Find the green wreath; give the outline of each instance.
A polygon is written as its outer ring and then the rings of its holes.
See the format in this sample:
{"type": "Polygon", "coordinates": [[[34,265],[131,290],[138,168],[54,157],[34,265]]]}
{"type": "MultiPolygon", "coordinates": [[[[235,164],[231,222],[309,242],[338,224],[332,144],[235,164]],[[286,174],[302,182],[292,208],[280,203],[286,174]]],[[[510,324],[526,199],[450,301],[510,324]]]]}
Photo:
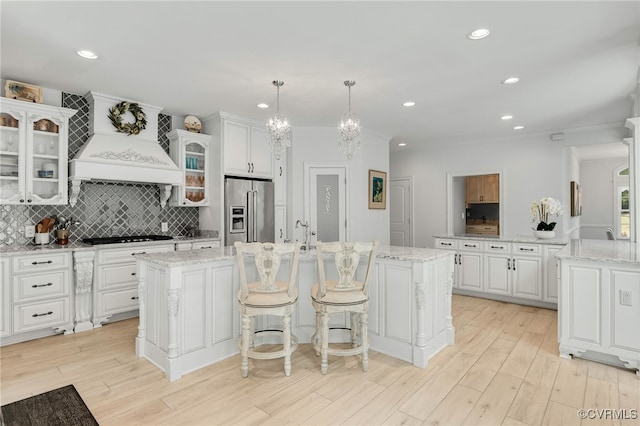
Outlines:
{"type": "Polygon", "coordinates": [[[136,135],[146,128],[147,121],[146,120],[146,115],[138,104],[122,101],[110,109],[108,117],[115,128],[117,132],[125,133],[129,135],[133,134],[136,135]],[[130,112],[134,117],[136,121],[133,123],[123,123],[123,116],[125,113],[130,112]]]}

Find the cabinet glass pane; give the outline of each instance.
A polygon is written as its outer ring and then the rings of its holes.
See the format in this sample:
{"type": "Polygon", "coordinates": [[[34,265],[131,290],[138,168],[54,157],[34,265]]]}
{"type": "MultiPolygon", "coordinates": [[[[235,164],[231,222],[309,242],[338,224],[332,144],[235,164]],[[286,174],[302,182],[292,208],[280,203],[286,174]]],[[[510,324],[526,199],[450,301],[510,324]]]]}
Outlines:
{"type": "Polygon", "coordinates": [[[50,199],[58,194],[59,150],[60,145],[59,136],[59,128],[53,121],[46,119],[42,119],[34,122],[33,127],[33,145],[32,150],[31,163],[27,170],[31,170],[33,182],[33,194],[42,199],[50,199]]]}
{"type": "Polygon", "coordinates": [[[205,164],[206,158],[205,153],[205,149],[202,145],[195,143],[186,143],[185,148],[185,198],[193,202],[203,201],[205,194],[204,189],[205,185],[205,164]]]}
{"type": "Polygon", "coordinates": [[[19,176],[19,170],[18,166],[19,160],[19,120],[7,113],[1,113],[0,119],[0,199],[7,199],[16,196],[19,190],[19,186],[18,182],[19,176]]]}

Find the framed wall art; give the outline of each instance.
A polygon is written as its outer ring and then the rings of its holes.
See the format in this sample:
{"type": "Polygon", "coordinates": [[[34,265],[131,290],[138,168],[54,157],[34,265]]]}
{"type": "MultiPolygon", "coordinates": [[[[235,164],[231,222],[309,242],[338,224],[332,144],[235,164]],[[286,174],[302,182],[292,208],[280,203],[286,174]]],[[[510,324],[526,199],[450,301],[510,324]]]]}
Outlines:
{"type": "Polygon", "coordinates": [[[386,209],[386,199],[387,173],[385,172],[373,170],[369,170],[368,183],[368,205],[369,209],[386,209]]]}
{"type": "Polygon", "coordinates": [[[7,80],[5,86],[5,97],[13,99],[36,103],[42,103],[42,90],[40,87],[28,84],[10,80],[7,80]]]}
{"type": "Polygon", "coordinates": [[[570,212],[571,216],[580,216],[582,213],[582,209],[581,198],[582,200],[581,191],[581,187],[576,181],[571,181],[570,193],[571,199],[571,207],[570,212]]]}

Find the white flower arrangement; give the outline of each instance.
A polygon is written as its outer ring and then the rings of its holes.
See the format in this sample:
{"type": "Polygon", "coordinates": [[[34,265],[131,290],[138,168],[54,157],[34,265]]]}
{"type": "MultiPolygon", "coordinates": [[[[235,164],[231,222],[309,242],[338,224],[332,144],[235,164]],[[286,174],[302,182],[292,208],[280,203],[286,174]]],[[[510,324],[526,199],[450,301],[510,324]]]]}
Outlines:
{"type": "Polygon", "coordinates": [[[532,221],[534,223],[538,222],[537,226],[533,229],[540,230],[552,231],[556,225],[556,222],[549,223],[549,215],[560,216],[563,212],[563,205],[557,200],[550,197],[546,197],[532,203],[531,207],[532,221]]]}

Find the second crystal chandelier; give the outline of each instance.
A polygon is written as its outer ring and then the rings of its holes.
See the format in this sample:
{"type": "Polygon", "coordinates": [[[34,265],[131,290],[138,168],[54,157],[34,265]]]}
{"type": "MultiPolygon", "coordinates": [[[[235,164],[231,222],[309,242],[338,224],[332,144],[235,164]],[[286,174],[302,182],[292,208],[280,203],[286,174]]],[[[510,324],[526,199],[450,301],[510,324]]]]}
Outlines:
{"type": "Polygon", "coordinates": [[[340,136],[339,139],[339,148],[347,157],[350,160],[355,152],[359,149],[361,144],[360,137],[360,133],[361,129],[359,120],[356,114],[351,113],[351,87],[357,83],[352,80],[344,81],[344,85],[348,87],[349,94],[348,113],[343,114],[339,129],[340,136]]]}
{"type": "Polygon", "coordinates": [[[268,142],[271,146],[276,159],[280,159],[283,151],[291,145],[290,132],[291,127],[286,118],[280,116],[279,111],[279,88],[284,85],[284,82],[276,80],[271,83],[277,88],[277,100],[276,113],[269,121],[267,125],[268,135],[268,142]]]}

